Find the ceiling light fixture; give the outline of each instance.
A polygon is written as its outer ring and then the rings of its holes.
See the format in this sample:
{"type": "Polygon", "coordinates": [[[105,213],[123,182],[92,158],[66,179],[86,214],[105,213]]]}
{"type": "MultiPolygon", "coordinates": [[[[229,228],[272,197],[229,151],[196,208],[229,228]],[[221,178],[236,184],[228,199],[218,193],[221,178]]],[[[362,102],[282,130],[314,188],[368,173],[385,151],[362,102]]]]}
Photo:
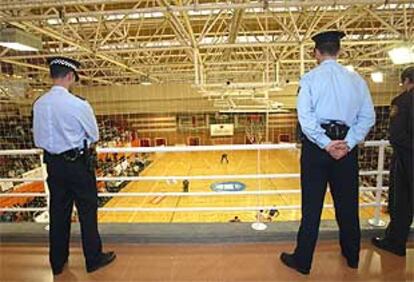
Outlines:
{"type": "Polygon", "coordinates": [[[151,85],[152,85],[152,82],[150,81],[142,81],[141,84],[142,85],[146,86],[151,85]]]}
{"type": "Polygon", "coordinates": [[[152,85],[152,83],[148,75],[144,77],[141,79],[141,80],[140,84],[146,86],[152,85]]]}
{"type": "Polygon", "coordinates": [[[414,53],[413,46],[412,46],[404,45],[406,46],[401,46],[394,48],[387,52],[392,62],[397,65],[413,63],[414,61],[414,53]]]}
{"type": "Polygon", "coordinates": [[[382,83],[383,81],[384,76],[382,72],[378,71],[376,72],[371,73],[371,78],[373,82],[378,83],[382,83]]]}
{"type": "Polygon", "coordinates": [[[1,30],[0,31],[0,46],[20,51],[35,51],[42,50],[42,41],[40,38],[26,32],[22,30],[15,28],[6,28],[1,30]]]}

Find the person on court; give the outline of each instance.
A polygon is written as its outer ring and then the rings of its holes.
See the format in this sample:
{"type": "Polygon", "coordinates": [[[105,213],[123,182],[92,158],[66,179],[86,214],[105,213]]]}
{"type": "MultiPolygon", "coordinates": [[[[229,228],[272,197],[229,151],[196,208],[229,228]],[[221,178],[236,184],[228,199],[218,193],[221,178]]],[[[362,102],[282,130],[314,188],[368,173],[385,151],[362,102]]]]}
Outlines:
{"type": "Polygon", "coordinates": [[[186,179],[182,182],[183,186],[183,192],[189,192],[189,184],[190,184],[188,180],[186,179]]]}
{"type": "Polygon", "coordinates": [[[48,60],[53,86],[50,90],[35,101],[33,108],[33,126],[34,142],[36,146],[44,150],[44,162],[46,163],[48,176],[47,181],[50,193],[50,205],[49,210],[50,220],[49,243],[49,258],[53,274],[56,275],[61,274],[69,258],[69,245],[72,209],[74,202],[78,211],[81,229],[83,251],[85,259],[87,272],[92,272],[112,262],[116,256],[114,252],[103,253],[102,245],[97,223],[97,209],[98,205],[95,169],[92,155],[90,150],[99,139],[99,132],[93,110],[87,101],[72,94],[69,90],[72,84],[80,79],[77,73],[80,63],[74,60],[63,57],[56,57],[48,60]]]}
{"type": "Polygon", "coordinates": [[[350,71],[337,62],[340,48],[340,39],[346,35],[342,32],[336,31],[328,31],[316,35],[311,38],[315,41],[314,55],[319,65],[303,76],[300,82],[300,87],[297,104],[298,117],[302,135],[301,162],[302,216],[297,237],[297,246],[292,254],[282,253],[280,259],[286,265],[303,274],[310,274],[314,250],[318,235],[322,209],[328,182],[334,203],[336,219],[339,226],[339,232],[341,251],[346,260],[349,267],[358,269],[360,245],[360,230],[358,208],[358,171],[357,144],[361,143],[375,122],[375,113],[370,93],[366,82],[355,72],[350,71]]]}
{"type": "Polygon", "coordinates": [[[221,163],[226,162],[228,165],[229,162],[227,153],[223,153],[221,157],[220,163],[223,164],[221,163]]]}
{"type": "Polygon", "coordinates": [[[266,219],[268,222],[272,222],[272,220],[279,216],[280,213],[278,209],[274,206],[268,211],[266,219]]]}
{"type": "Polygon", "coordinates": [[[414,194],[413,179],[413,152],[414,148],[413,137],[413,124],[414,116],[413,112],[414,80],[414,66],[404,70],[401,75],[401,82],[405,90],[403,93],[393,99],[391,103],[389,135],[390,142],[393,149],[393,164],[392,168],[393,182],[391,186],[394,188],[390,191],[390,221],[386,229],[384,237],[378,237],[372,238],[372,243],[379,248],[399,256],[405,256],[408,236],[413,219],[414,194]]]}

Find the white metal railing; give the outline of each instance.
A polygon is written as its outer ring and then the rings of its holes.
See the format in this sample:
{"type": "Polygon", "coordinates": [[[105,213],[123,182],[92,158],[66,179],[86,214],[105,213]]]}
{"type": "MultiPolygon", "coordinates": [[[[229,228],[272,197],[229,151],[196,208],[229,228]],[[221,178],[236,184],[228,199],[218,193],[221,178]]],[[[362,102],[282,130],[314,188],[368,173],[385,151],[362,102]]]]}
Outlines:
{"type": "MultiPolygon", "coordinates": [[[[177,176],[131,176],[109,177],[97,177],[97,181],[105,181],[103,182],[112,181],[155,181],[159,180],[163,181],[170,180],[201,180],[224,179],[270,179],[268,178],[276,179],[297,178],[301,177],[299,173],[282,173],[278,174],[251,174],[219,175],[203,175],[187,176],[183,175],[177,176]]],[[[0,178],[0,182],[28,182],[43,181],[45,178],[0,178]]],[[[377,171],[361,171],[360,176],[378,175],[377,171]]],[[[388,171],[383,171],[383,174],[388,174],[388,171]]]]}
{"type": "MultiPolygon", "coordinates": [[[[185,152],[208,151],[269,150],[296,149],[296,144],[253,144],[251,145],[225,145],[203,146],[180,146],[158,147],[137,147],[97,148],[97,153],[138,153],[161,152],[185,152]]],[[[360,176],[376,175],[377,184],[376,187],[364,187],[360,188],[359,192],[376,191],[375,202],[367,203],[361,203],[359,207],[375,207],[375,214],[373,218],[368,220],[370,224],[376,226],[383,226],[384,224],[380,217],[381,206],[384,204],[381,201],[381,195],[382,191],[386,191],[389,187],[383,187],[383,175],[390,173],[384,170],[385,147],[389,146],[389,141],[368,141],[364,143],[364,147],[379,147],[377,171],[361,171],[360,176]]],[[[98,177],[97,180],[106,182],[111,181],[147,181],[170,180],[185,180],[238,179],[267,179],[300,178],[300,173],[286,173],[282,174],[246,174],[224,175],[166,176],[111,177],[98,177]]],[[[263,190],[228,192],[139,192],[98,193],[98,197],[135,197],[158,196],[184,197],[207,196],[267,195],[293,194],[297,194],[301,193],[300,189],[283,189],[281,190],[263,190]]],[[[99,208],[100,211],[123,212],[195,212],[218,211],[255,211],[275,208],[273,206],[240,206],[236,207],[192,207],[180,208],[176,207],[158,208],[126,207],[99,208]]],[[[0,178],[0,182],[4,181],[13,182],[25,182],[42,181],[45,186],[45,193],[0,193],[0,198],[7,197],[48,197],[48,192],[46,178],[46,174],[41,178],[0,178]]],[[[44,167],[42,150],[34,149],[29,150],[6,150],[0,151],[0,155],[31,155],[36,154],[40,156],[41,165],[44,167]]],[[[39,208],[0,208],[0,211],[10,211],[14,212],[23,211],[48,211],[49,202],[47,202],[47,207],[39,208]]],[[[301,205],[282,205],[276,208],[284,210],[300,209],[301,205]]],[[[333,204],[327,204],[323,206],[327,208],[332,208],[333,204]]]]}
{"type": "MultiPolygon", "coordinates": [[[[300,194],[302,190],[298,189],[284,189],[278,190],[264,190],[242,191],[237,191],[233,192],[229,191],[215,192],[131,192],[125,193],[121,192],[111,193],[112,192],[99,193],[99,197],[142,197],[153,196],[155,197],[159,196],[178,197],[185,196],[183,197],[200,196],[211,196],[218,197],[216,196],[241,195],[269,195],[292,194],[300,194]]],[[[25,193],[22,195],[22,193],[4,193],[0,194],[0,198],[2,197],[36,197],[47,196],[47,193],[25,193]]],[[[359,189],[359,192],[364,192],[377,191],[378,188],[374,187],[364,187],[359,189]]],[[[384,187],[380,189],[383,191],[387,191],[389,187],[384,187]]]]}
{"type": "MultiPolygon", "coordinates": [[[[203,207],[169,208],[153,208],[131,207],[127,207],[107,208],[103,207],[98,210],[102,211],[106,211],[129,212],[199,212],[222,211],[251,211],[268,210],[276,208],[273,204],[272,206],[257,206],[241,207],[243,206],[235,207],[203,207]]],[[[47,211],[46,207],[42,208],[6,208],[2,210],[6,211],[47,211]]],[[[302,208],[300,205],[284,205],[282,206],[277,206],[277,210],[294,210],[302,208]]],[[[378,206],[374,203],[362,203],[359,207],[373,207],[378,206]]],[[[333,204],[327,204],[323,206],[326,208],[334,208],[333,204]]]]}

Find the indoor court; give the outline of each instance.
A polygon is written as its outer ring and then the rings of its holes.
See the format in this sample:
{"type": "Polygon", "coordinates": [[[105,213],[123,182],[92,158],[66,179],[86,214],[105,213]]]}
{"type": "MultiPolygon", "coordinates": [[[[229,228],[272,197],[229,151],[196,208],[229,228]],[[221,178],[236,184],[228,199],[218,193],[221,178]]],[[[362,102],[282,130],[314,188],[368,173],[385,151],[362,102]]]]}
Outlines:
{"type": "MultiPolygon", "coordinates": [[[[254,151],[236,151],[228,152],[229,163],[219,163],[222,152],[158,153],[151,156],[152,164],[142,172],[140,176],[168,176],[211,175],[299,173],[299,167],[298,163],[299,155],[297,149],[292,150],[254,151]]],[[[158,208],[177,207],[232,207],[265,206],[300,205],[300,193],[293,194],[273,195],[245,195],[196,197],[181,196],[175,197],[170,196],[164,197],[155,196],[137,197],[115,197],[106,203],[105,207],[144,207],[149,208],[154,207],[158,208]]],[[[235,216],[239,216],[242,222],[251,222],[256,220],[256,211],[208,212],[122,212],[103,212],[99,213],[99,220],[103,222],[199,222],[227,222],[235,216]]],[[[300,182],[298,178],[289,178],[285,179],[245,179],[241,180],[246,186],[245,191],[257,190],[255,191],[300,189],[300,182]]],[[[132,192],[182,192],[182,181],[137,181],[128,183],[121,191],[125,193],[132,192]]],[[[212,192],[210,186],[215,182],[220,182],[220,178],[215,181],[197,180],[190,182],[190,192],[212,192]]],[[[273,220],[277,221],[300,220],[300,210],[281,210],[279,216],[273,220]]],[[[361,218],[366,220],[373,217],[374,213],[372,206],[360,209],[361,218]]],[[[335,219],[333,209],[324,209],[322,219],[335,219]]],[[[331,204],[333,200],[327,192],[326,203],[331,204]]],[[[239,179],[226,179],[225,181],[239,181],[239,179]]],[[[361,196],[360,201],[364,202],[367,198],[361,196]]]]}

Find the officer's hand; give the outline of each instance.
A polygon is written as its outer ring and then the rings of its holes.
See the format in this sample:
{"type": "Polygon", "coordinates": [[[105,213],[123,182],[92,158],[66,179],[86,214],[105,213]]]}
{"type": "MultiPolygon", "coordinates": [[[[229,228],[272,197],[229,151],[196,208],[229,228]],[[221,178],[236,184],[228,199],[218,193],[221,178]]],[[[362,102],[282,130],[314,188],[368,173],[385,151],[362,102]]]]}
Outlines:
{"type": "Polygon", "coordinates": [[[347,155],[348,151],[348,150],[346,147],[345,149],[341,148],[342,149],[337,149],[330,155],[336,160],[338,160],[342,158],[347,155]]]}
{"type": "Polygon", "coordinates": [[[329,154],[332,151],[339,149],[343,149],[347,146],[345,141],[341,140],[332,140],[325,148],[325,149],[329,154]]]}
{"type": "Polygon", "coordinates": [[[342,158],[347,154],[349,150],[347,145],[345,141],[341,140],[336,140],[332,141],[327,145],[325,149],[331,156],[333,158],[336,160],[338,160],[342,158]]]}

